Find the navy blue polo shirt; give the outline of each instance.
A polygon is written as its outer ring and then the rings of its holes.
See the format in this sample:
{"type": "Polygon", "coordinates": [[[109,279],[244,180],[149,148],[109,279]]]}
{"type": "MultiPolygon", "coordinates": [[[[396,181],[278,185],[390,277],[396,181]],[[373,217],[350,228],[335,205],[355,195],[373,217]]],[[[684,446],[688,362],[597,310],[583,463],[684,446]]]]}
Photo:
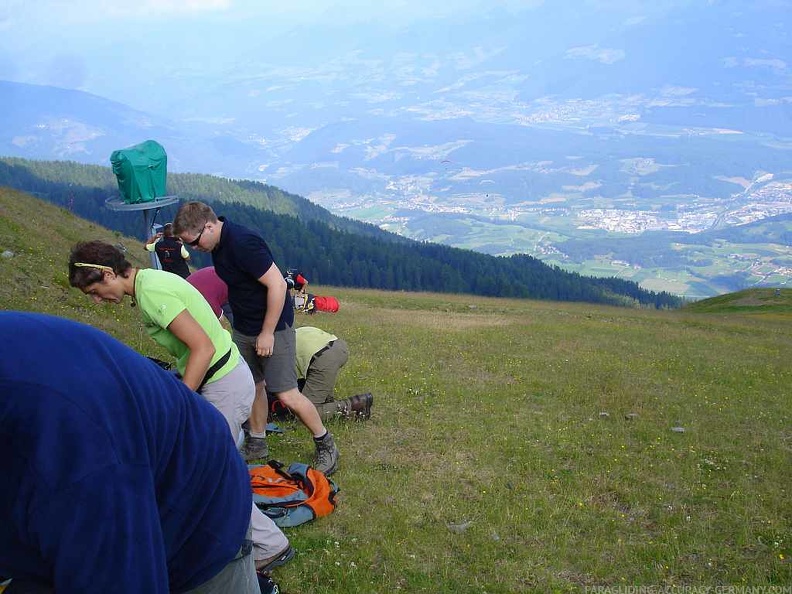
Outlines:
{"type": "MultiPolygon", "coordinates": [[[[212,258],[216,273],[228,285],[228,296],[233,315],[235,329],[246,336],[257,336],[261,332],[267,305],[268,288],[258,281],[270,268],[274,263],[272,253],[266,242],[258,234],[244,226],[236,224],[223,217],[218,217],[223,223],[220,240],[212,252],[212,258]]],[[[286,291],[283,308],[275,331],[286,329],[292,326],[294,321],[294,310],[290,293],[286,291]]]]}

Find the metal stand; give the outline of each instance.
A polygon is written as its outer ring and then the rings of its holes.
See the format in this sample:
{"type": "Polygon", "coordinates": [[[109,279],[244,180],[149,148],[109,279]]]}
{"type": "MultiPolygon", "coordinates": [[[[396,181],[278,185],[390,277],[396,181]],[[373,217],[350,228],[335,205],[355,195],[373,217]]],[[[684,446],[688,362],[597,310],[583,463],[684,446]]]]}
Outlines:
{"type": "MultiPolygon", "coordinates": [[[[158,197],[151,201],[138,203],[126,203],[119,197],[106,198],[105,205],[109,210],[118,211],[141,211],[143,214],[144,232],[144,242],[153,235],[153,230],[158,213],[162,207],[171,205],[177,203],[179,199],[177,195],[166,196],[158,197]],[[155,211],[149,223],[149,211],[155,211]]],[[[155,252],[151,252],[150,256],[152,267],[159,269],[161,268],[160,264],[155,252]]]]}

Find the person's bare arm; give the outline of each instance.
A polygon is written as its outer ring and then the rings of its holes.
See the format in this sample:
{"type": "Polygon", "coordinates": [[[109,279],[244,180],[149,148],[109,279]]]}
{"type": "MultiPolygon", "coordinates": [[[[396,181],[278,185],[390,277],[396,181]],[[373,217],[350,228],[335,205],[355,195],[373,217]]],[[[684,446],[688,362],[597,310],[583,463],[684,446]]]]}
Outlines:
{"type": "Polygon", "coordinates": [[[284,305],[287,288],[287,283],[277,266],[273,263],[267,271],[257,280],[267,288],[267,299],[266,310],[261,331],[256,341],[256,351],[259,356],[268,357],[272,355],[274,346],[274,333],[284,305]]]}

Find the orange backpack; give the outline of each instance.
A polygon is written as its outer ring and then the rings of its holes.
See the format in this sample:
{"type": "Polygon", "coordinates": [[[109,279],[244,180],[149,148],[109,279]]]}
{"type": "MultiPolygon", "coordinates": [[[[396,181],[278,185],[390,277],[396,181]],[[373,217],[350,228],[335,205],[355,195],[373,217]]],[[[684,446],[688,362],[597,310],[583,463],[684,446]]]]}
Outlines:
{"type": "Polygon", "coordinates": [[[335,498],[340,489],[335,483],[321,472],[305,464],[296,462],[291,464],[284,470],[282,463],[271,459],[266,465],[248,465],[254,503],[280,527],[296,526],[329,514],[335,509],[336,503],[335,498]]]}

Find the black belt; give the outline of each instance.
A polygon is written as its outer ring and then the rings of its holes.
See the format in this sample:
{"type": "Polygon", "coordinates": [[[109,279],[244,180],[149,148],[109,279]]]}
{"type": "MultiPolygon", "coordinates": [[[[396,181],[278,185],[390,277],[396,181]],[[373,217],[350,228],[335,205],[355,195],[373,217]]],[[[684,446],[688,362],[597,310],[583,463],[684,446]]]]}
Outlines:
{"type": "Polygon", "coordinates": [[[311,361],[312,362],[315,360],[326,351],[330,349],[333,345],[335,341],[336,340],[332,340],[319,350],[312,356],[311,361]]]}
{"type": "Polygon", "coordinates": [[[218,371],[227,363],[230,358],[232,350],[230,347],[229,350],[208,369],[200,385],[195,392],[200,392],[204,386],[214,375],[218,371]]]}

